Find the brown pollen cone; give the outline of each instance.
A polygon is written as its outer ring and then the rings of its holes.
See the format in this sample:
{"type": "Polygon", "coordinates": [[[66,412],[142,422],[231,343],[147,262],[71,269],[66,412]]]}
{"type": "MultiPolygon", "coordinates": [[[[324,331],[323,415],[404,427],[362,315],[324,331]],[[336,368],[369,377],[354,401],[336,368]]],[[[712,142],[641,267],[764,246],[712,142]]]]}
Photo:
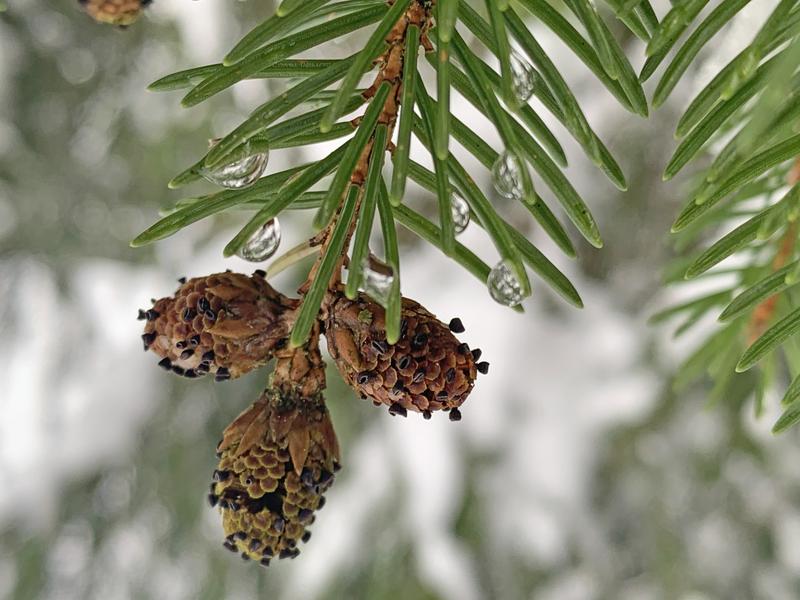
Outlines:
{"type": "Polygon", "coordinates": [[[103,23],[122,26],[126,26],[131,24],[137,20],[143,11],[144,7],[151,3],[151,0],[79,0],[88,14],[97,21],[103,23]]]}
{"type": "Polygon", "coordinates": [[[182,284],[174,296],[157,300],[149,311],[140,310],[139,318],[147,321],[142,338],[146,350],[151,350],[162,358],[158,365],[181,375],[192,378],[211,373],[219,381],[235,378],[267,363],[276,349],[285,345],[290,326],[287,322],[287,316],[296,306],[296,302],[282,295],[272,288],[264,278],[263,271],[258,271],[251,277],[236,273],[226,272],[188,280],[181,279],[182,284]]]}
{"type": "Polygon", "coordinates": [[[276,368],[268,388],[255,403],[227,427],[218,448],[219,462],[209,496],[210,504],[220,506],[226,539],[223,545],[246,560],[256,560],[266,567],[272,557],[293,558],[299,554],[299,544],[310,538],[307,528],[314,520],[314,513],[324,505],[324,493],[330,486],[339,467],[339,447],[322,395],[325,384],[323,363],[319,352],[317,335],[305,348],[278,351],[276,368]]]}
{"type": "Polygon", "coordinates": [[[377,405],[387,405],[391,414],[405,416],[409,410],[423,413],[424,418],[430,418],[433,411],[441,410],[450,411],[450,420],[458,420],[462,417],[458,408],[466,399],[473,387],[478,371],[486,372],[489,363],[476,363],[481,350],[470,351],[469,347],[456,338],[452,331],[463,332],[463,326],[459,319],[453,319],[448,327],[418,303],[408,298],[402,298],[401,337],[395,345],[387,344],[385,332],[385,310],[362,293],[356,300],[350,300],[340,293],[329,295],[326,307],[325,333],[329,351],[344,379],[363,398],[369,398],[377,405]]]}

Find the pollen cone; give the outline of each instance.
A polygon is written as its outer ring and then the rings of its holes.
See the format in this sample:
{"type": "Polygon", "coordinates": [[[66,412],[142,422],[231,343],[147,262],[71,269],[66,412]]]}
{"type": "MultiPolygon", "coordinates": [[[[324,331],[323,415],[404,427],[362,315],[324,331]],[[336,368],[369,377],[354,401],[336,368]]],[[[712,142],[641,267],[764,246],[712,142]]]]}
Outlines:
{"type": "Polygon", "coordinates": [[[450,411],[450,420],[458,420],[462,417],[458,409],[472,390],[478,370],[485,371],[489,363],[475,363],[481,351],[471,352],[468,346],[457,339],[452,331],[464,331],[459,319],[455,319],[447,326],[416,302],[407,298],[402,298],[401,337],[395,345],[386,342],[384,308],[362,295],[351,301],[340,293],[328,298],[325,331],[329,351],[344,379],[362,397],[387,406],[391,414],[405,416],[409,410],[420,412],[428,419],[434,410],[450,411]]]}
{"type": "Polygon", "coordinates": [[[295,307],[296,302],[280,294],[267,283],[260,270],[251,277],[242,274],[227,272],[188,280],[183,283],[174,296],[157,300],[151,309],[140,311],[139,318],[147,321],[142,338],[146,350],[151,350],[161,358],[159,365],[180,375],[192,378],[211,373],[219,381],[237,377],[267,363],[272,357],[275,350],[285,345],[289,329],[286,319],[287,311],[295,307]]]}
{"type": "Polygon", "coordinates": [[[151,3],[151,0],[79,0],[88,14],[98,22],[122,26],[126,26],[131,24],[137,20],[143,11],[144,7],[151,3]]]}
{"type": "Polygon", "coordinates": [[[219,464],[215,471],[209,501],[220,508],[226,540],[223,545],[246,560],[256,560],[266,566],[272,558],[293,558],[299,554],[299,543],[309,540],[308,526],[313,523],[315,512],[323,506],[325,499],[323,495],[330,486],[339,467],[338,443],[322,395],[325,384],[324,367],[317,347],[318,337],[306,348],[279,351],[277,364],[269,386],[257,401],[228,426],[218,447],[219,464]]]}

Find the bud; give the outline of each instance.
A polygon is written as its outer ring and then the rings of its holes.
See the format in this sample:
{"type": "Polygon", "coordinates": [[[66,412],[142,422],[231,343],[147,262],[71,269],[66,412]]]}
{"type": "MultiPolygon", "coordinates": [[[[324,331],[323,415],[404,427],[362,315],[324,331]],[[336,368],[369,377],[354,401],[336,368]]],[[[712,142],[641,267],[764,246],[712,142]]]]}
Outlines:
{"type": "Polygon", "coordinates": [[[391,414],[405,416],[408,410],[420,412],[428,419],[435,410],[449,410],[451,420],[459,420],[461,416],[458,408],[466,399],[472,389],[478,371],[488,367],[488,363],[475,364],[480,351],[471,352],[467,345],[459,342],[451,331],[464,331],[460,320],[454,319],[448,327],[414,300],[402,298],[401,337],[395,345],[386,343],[384,309],[362,294],[355,301],[338,294],[330,297],[327,304],[326,335],[329,351],[343,377],[362,397],[371,399],[374,403],[388,405],[391,414]]]}
{"type": "Polygon", "coordinates": [[[190,378],[212,374],[220,381],[237,377],[267,363],[276,349],[285,345],[290,327],[286,320],[287,312],[296,307],[296,302],[285,297],[272,288],[264,278],[262,271],[258,271],[251,277],[236,273],[227,272],[184,281],[174,296],[157,300],[149,311],[140,311],[139,318],[147,321],[142,338],[146,350],[151,350],[162,358],[159,365],[166,369],[190,378]]]}
{"type": "Polygon", "coordinates": [[[269,387],[254,404],[227,427],[218,448],[219,463],[214,475],[209,501],[220,508],[226,540],[224,545],[244,558],[256,560],[267,566],[272,558],[293,558],[299,554],[298,545],[310,537],[307,527],[314,521],[314,512],[324,505],[324,493],[330,486],[339,467],[338,443],[323,399],[324,367],[314,340],[310,347],[281,352],[269,387]]]}
{"type": "Polygon", "coordinates": [[[98,22],[121,26],[126,26],[131,24],[137,20],[141,14],[145,6],[149,5],[152,0],[79,0],[87,13],[98,22]]]}

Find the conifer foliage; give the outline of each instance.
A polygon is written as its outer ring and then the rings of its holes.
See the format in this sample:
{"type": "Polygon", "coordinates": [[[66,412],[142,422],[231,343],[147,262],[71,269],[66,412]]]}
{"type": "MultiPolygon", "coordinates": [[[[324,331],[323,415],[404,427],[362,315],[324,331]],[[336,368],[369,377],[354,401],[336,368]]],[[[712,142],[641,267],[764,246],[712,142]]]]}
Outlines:
{"type": "MultiPolygon", "coordinates": [[[[777,433],[800,421],[800,356],[794,335],[800,328],[800,315],[795,286],[800,280],[800,265],[797,261],[797,219],[800,214],[800,161],[798,70],[800,62],[800,12],[797,1],[780,0],[748,43],[694,96],[676,125],[677,146],[664,171],[664,179],[671,178],[692,161],[703,155],[707,165],[692,176],[688,197],[672,227],[680,257],[667,269],[667,281],[682,286],[704,278],[713,281],[712,290],[654,315],[655,322],[679,316],[683,319],[676,333],[681,334],[710,313],[716,316],[720,324],[684,361],[676,377],[677,390],[705,374],[714,380],[710,401],[726,400],[735,385],[753,389],[755,414],[761,414],[768,391],[789,377],[791,384],[783,395],[784,413],[773,427],[777,433]]],[[[724,34],[726,24],[749,3],[745,1],[721,2],[705,14],[706,1],[676,2],[647,48],[649,56],[641,76],[648,77],[685,32],[695,26],[664,71],[654,94],[654,104],[662,104],[706,43],[724,34]]]]}
{"type": "MultiPolygon", "coordinates": [[[[458,318],[446,325],[417,303],[402,296],[397,226],[405,227],[481,280],[498,303],[515,308],[532,292],[531,272],[577,308],[583,303],[573,284],[524,234],[503,217],[504,205],[518,202],[564,255],[575,257],[574,234],[600,249],[604,242],[589,207],[563,172],[568,160],[559,137],[529,102],[534,97],[616,187],[626,189],[626,178],[613,156],[595,133],[557,65],[536,39],[535,27],[549,28],[633,118],[649,116],[648,100],[641,85],[660,71],[650,105],[660,107],[710,44],[725,33],[749,0],[676,0],[660,19],[648,0],[607,0],[601,8],[589,0],[484,0],[282,0],[275,13],[247,33],[219,63],[193,67],[157,79],[150,90],[183,92],[182,106],[193,107],[248,79],[285,80],[284,90],[263,103],[168,184],[177,189],[204,178],[222,188],[211,194],[183,199],[132,242],[135,247],[161,240],[200,220],[234,209],[248,209],[248,219],[222,252],[260,263],[272,257],[280,246],[279,218],[285,210],[314,210],[314,227],[306,242],[284,253],[251,277],[224,272],[183,282],[177,294],[143,311],[145,348],[158,353],[162,367],[191,378],[213,373],[218,381],[235,377],[278,358],[268,390],[226,432],[209,500],[222,508],[228,548],[267,564],[273,556],[294,557],[339,463],[338,445],[322,399],[325,377],[317,343],[323,334],[341,375],[356,393],[395,414],[447,412],[455,422],[478,374],[490,365],[453,334],[464,331],[458,318]],[[334,141],[335,149],[318,159],[277,172],[268,172],[269,151],[307,146],[334,141]],[[267,278],[309,256],[317,257],[298,293],[284,296],[269,285],[267,278]],[[502,147],[495,149],[460,118],[453,97],[471,104],[491,122],[502,147]],[[456,238],[467,226],[479,226],[495,247],[494,257],[480,257],[456,238]],[[404,202],[409,179],[430,192],[433,220],[404,202]],[[638,75],[611,29],[641,41],[647,55],[638,75]],[[302,56],[324,47],[324,57],[339,54],[330,43],[353,34],[364,40],[353,55],[321,59],[302,56]],[[481,189],[463,164],[472,157],[491,174],[494,190],[481,189]],[[382,248],[374,253],[369,243],[374,225],[382,233],[382,248]]],[[[713,277],[720,289],[658,313],[655,322],[682,315],[681,334],[713,311],[722,323],[687,359],[677,375],[678,386],[708,374],[716,381],[711,396],[723,399],[733,383],[753,385],[758,411],[770,386],[789,375],[794,378],[785,395],[786,412],[774,427],[778,432],[800,420],[800,309],[796,301],[800,264],[796,257],[800,137],[797,132],[800,13],[797,0],[779,0],[748,44],[697,93],[676,124],[678,145],[663,174],[669,179],[702,156],[707,162],[691,179],[688,198],[672,228],[679,256],[667,271],[670,283],[713,277]],[[756,378],[735,374],[754,369],[756,378]]],[[[86,0],[86,11],[99,20],[128,25],[146,2],[86,0]]]]}

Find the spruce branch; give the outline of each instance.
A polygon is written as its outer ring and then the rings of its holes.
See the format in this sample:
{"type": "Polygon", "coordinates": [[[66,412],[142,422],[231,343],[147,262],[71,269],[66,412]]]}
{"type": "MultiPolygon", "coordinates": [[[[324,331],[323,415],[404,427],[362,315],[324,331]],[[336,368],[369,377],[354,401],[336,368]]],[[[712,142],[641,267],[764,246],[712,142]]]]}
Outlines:
{"type": "MultiPolygon", "coordinates": [[[[300,77],[300,81],[254,110],[241,124],[219,140],[200,159],[170,181],[170,187],[181,188],[257,153],[348,137],[338,148],[319,160],[263,177],[250,187],[180,200],[163,218],[132,241],[137,247],[168,236],[196,221],[226,210],[256,210],[223,251],[227,257],[240,251],[269,222],[288,209],[316,209],[315,224],[319,230],[306,245],[320,252],[300,291],[304,299],[292,344],[301,344],[323,303],[324,291],[338,288],[346,269],[348,295],[352,298],[363,282],[362,269],[371,255],[367,237],[377,209],[385,242],[384,257],[393,273],[387,328],[391,340],[399,336],[400,259],[392,239],[396,220],[406,225],[487,283],[496,269],[510,267],[511,285],[519,287],[521,297],[508,299],[513,305],[531,292],[526,263],[572,304],[583,305],[574,287],[520,231],[509,226],[489,196],[478,187],[449,148],[451,137],[498,177],[497,168],[511,169],[504,183],[566,255],[576,255],[568,232],[535,188],[531,170],[541,178],[579,232],[596,247],[603,243],[590,211],[562,172],[568,161],[558,138],[526,100],[531,91],[564,126],[617,187],[627,186],[621,169],[591,128],[575,98],[553,62],[535,40],[516,7],[487,2],[485,17],[464,2],[417,0],[330,2],[320,0],[288,6],[249,32],[219,64],[192,68],[160,78],[150,88],[157,91],[185,89],[184,106],[195,105],[245,79],[300,77]],[[411,155],[411,133],[421,140],[433,159],[432,180],[439,225],[433,230],[403,207],[407,179],[428,179],[411,155]],[[487,273],[457,241],[452,205],[454,193],[465,196],[473,220],[487,231],[502,261],[487,273]],[[453,88],[489,117],[506,148],[496,151],[454,114],[449,101],[453,88]],[[361,50],[340,59],[304,59],[294,55],[366,27],[372,27],[361,50]],[[458,24],[464,24],[500,62],[497,73],[462,36],[458,24]],[[437,98],[427,95],[420,56],[425,54],[436,73],[437,98]],[[305,103],[322,99],[324,107],[297,113],[305,103]],[[512,37],[523,52],[510,63],[512,37]],[[388,186],[380,167],[386,162],[393,166],[388,186]],[[370,83],[361,89],[362,77],[374,70],[370,83]],[[362,114],[340,122],[342,116],[360,110],[362,114]],[[392,161],[383,161],[387,150],[392,161]]],[[[526,2],[522,5],[544,20],[628,108],[644,114],[641,89],[616,42],[594,8],[570,5],[587,29],[588,40],[552,9],[526,2]]],[[[642,12],[622,5],[628,22],[644,23],[630,16],[642,12]]]]}
{"type": "MultiPolygon", "coordinates": [[[[719,311],[720,330],[699,345],[696,353],[685,361],[675,379],[683,385],[707,372],[715,382],[711,398],[722,398],[734,380],[754,391],[756,413],[762,411],[765,391],[781,379],[781,372],[794,381],[800,371],[800,354],[795,350],[793,335],[798,331],[797,299],[793,291],[798,271],[796,260],[797,219],[800,214],[800,188],[797,173],[800,139],[795,130],[800,111],[800,9],[796,0],[780,0],[748,44],[699,91],[677,123],[679,143],[663,174],[666,180],[673,177],[699,157],[711,153],[711,164],[693,179],[689,198],[672,226],[680,253],[701,243],[708,246],[696,256],[676,259],[672,271],[688,280],[723,275],[733,278],[733,283],[711,293],[663,310],[655,319],[684,317],[675,333],[687,331],[711,311],[719,311]],[[752,370],[757,376],[743,379],[734,373],[752,370]],[[719,265],[734,256],[732,266],[719,265]]],[[[672,7],[650,42],[642,79],[650,77],[685,32],[689,35],[665,70],[655,90],[654,105],[662,104],[706,44],[719,35],[747,2],[721,2],[705,18],[699,15],[708,2],[689,0],[672,7]]],[[[791,405],[773,429],[781,432],[800,419],[800,411],[791,405]]],[[[798,386],[792,385],[784,396],[784,404],[793,404],[798,386]]]]}
{"type": "MultiPolygon", "coordinates": [[[[342,268],[346,261],[350,238],[358,225],[359,231],[348,278],[348,297],[355,298],[361,278],[361,265],[368,251],[369,234],[382,178],[383,156],[391,139],[402,101],[401,91],[405,57],[408,51],[407,42],[420,43],[427,45],[427,31],[430,27],[431,13],[421,3],[396,1],[384,20],[388,23],[373,33],[371,41],[385,35],[386,50],[377,58],[379,69],[372,85],[361,95],[371,103],[358,126],[358,130],[352,142],[350,155],[345,155],[316,218],[318,225],[327,222],[335,201],[345,192],[346,201],[338,206],[336,220],[328,222],[323,234],[323,248],[301,291],[307,290],[290,341],[294,347],[304,342],[316,320],[325,292],[340,286],[342,268]],[[406,37],[408,27],[413,27],[422,34],[406,37]],[[357,154],[361,150],[353,169],[349,169],[350,157],[357,154]],[[353,214],[359,214],[366,203],[363,218],[353,219],[353,214]],[[344,191],[348,169],[350,188],[344,191]]],[[[320,123],[320,130],[329,129],[342,107],[337,98],[347,98],[356,84],[364,66],[363,60],[354,62],[349,72],[358,74],[344,79],[336,97],[325,113],[320,123]]],[[[396,310],[387,315],[387,336],[392,344],[396,342],[400,331],[400,313],[396,310]]],[[[399,306],[399,272],[394,272],[393,298],[389,305],[399,306]]],[[[359,56],[370,57],[377,42],[368,44],[359,56]]]]}
{"type": "MultiPolygon", "coordinates": [[[[774,319],[780,294],[772,294],[755,307],[751,315],[748,325],[747,339],[750,345],[763,335],[770,322],[774,319]]],[[[779,246],[771,265],[773,273],[782,270],[793,255],[797,239],[797,225],[793,222],[786,230],[779,242],[779,246]]]]}

